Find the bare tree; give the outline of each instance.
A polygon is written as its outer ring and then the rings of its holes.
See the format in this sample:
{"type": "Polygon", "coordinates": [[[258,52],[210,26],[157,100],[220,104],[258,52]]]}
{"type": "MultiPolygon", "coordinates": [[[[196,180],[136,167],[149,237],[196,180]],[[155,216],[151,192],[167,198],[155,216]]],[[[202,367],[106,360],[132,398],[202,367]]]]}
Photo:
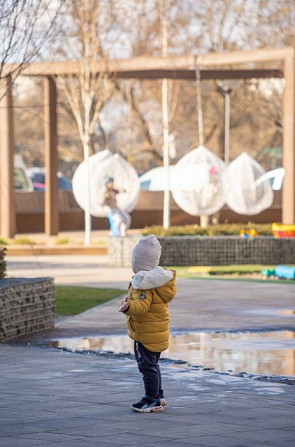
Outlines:
{"type": "MultiPolygon", "coordinates": [[[[198,54],[204,52],[217,52],[241,49],[251,49],[295,44],[295,1],[285,0],[209,0],[205,2],[201,0],[170,0],[168,15],[169,31],[168,36],[169,54],[198,54]]],[[[262,145],[279,145],[281,129],[280,108],[281,94],[275,94],[265,99],[260,91],[252,92],[252,82],[240,82],[236,85],[232,95],[232,141],[231,156],[235,156],[243,150],[251,152],[258,150],[262,145]],[[253,130],[259,129],[258,133],[253,130]]],[[[138,156],[142,164],[142,158],[150,154],[153,165],[161,163],[161,132],[155,133],[155,120],[159,120],[159,113],[149,114],[146,107],[152,107],[154,111],[160,109],[161,100],[158,83],[144,82],[131,82],[132,100],[128,102],[132,108],[134,123],[141,128],[141,138],[137,138],[138,156]]],[[[197,144],[198,139],[195,82],[173,81],[173,87],[169,89],[169,101],[171,110],[172,94],[174,94],[174,113],[169,120],[170,129],[175,136],[179,156],[197,144]]],[[[133,6],[133,13],[137,16],[129,36],[131,55],[161,55],[160,24],[156,0],[152,0],[148,2],[138,1],[133,6]]],[[[216,83],[206,80],[202,85],[204,124],[204,143],[220,156],[223,152],[223,99],[216,91],[216,83]]]]}
{"type": "Polygon", "coordinates": [[[53,2],[49,0],[0,0],[0,80],[9,74],[14,79],[20,73],[24,66],[46,50],[48,44],[53,36],[56,36],[57,30],[61,24],[59,20],[60,15],[71,0],[57,0],[53,2]]]}
{"type": "MultiPolygon", "coordinates": [[[[113,85],[110,81],[107,69],[107,59],[102,49],[100,19],[100,2],[96,0],[82,0],[73,2],[72,11],[72,19],[76,26],[76,39],[81,52],[81,58],[80,73],[77,75],[61,76],[57,76],[57,84],[62,90],[74,116],[78,129],[83,148],[84,158],[88,165],[88,160],[91,153],[91,139],[100,121],[100,113],[103,106],[110,98],[113,93],[113,85]],[[94,64],[98,61],[100,65],[99,74],[95,71],[94,64]]],[[[90,186],[89,169],[88,176],[86,180],[88,184],[88,197],[85,212],[85,244],[89,246],[90,240],[91,225],[90,206],[90,186]]]]}
{"type": "MultiPolygon", "coordinates": [[[[74,26],[74,42],[76,56],[80,61],[80,72],[78,75],[64,76],[57,76],[57,83],[65,97],[65,102],[64,106],[73,116],[75,120],[83,147],[84,155],[94,153],[94,149],[91,143],[97,128],[101,128],[100,118],[100,114],[103,107],[110,99],[114,91],[114,85],[107,68],[108,60],[108,56],[105,52],[102,46],[101,17],[100,2],[96,0],[82,0],[73,2],[71,12],[71,19],[74,26]],[[100,65],[100,70],[97,74],[94,68],[98,61],[100,65]]],[[[67,48],[62,51],[67,54],[67,48]]]]}
{"type": "MultiPolygon", "coordinates": [[[[288,0],[170,0],[167,13],[169,54],[197,54],[210,51],[227,51],[237,49],[251,49],[295,44],[295,2],[288,0]]],[[[141,171],[162,164],[161,91],[161,81],[133,81],[109,79],[106,73],[90,79],[89,84],[93,85],[97,82],[106,88],[97,87],[90,113],[90,122],[95,109],[99,110],[94,132],[90,137],[90,152],[93,152],[93,141],[98,140],[103,148],[103,140],[108,140],[110,147],[122,151],[125,156],[130,149],[135,166],[141,171]],[[108,127],[104,127],[105,123],[100,117],[106,112],[108,127]],[[112,84],[115,84],[116,95],[112,94],[112,84]]],[[[122,58],[132,56],[161,55],[161,32],[158,0],[88,0],[92,9],[91,20],[96,17],[98,50],[92,52],[93,60],[101,60],[106,67],[108,58],[122,58]],[[99,19],[95,7],[99,5],[99,19]]],[[[261,90],[253,91],[254,81],[240,81],[231,93],[231,158],[243,151],[257,151],[266,146],[279,146],[281,142],[281,92],[275,93],[266,98],[261,90]]],[[[198,144],[198,135],[195,82],[169,80],[169,127],[175,138],[178,158],[198,144]]],[[[204,125],[204,143],[212,150],[221,156],[223,141],[223,98],[216,91],[216,84],[212,81],[203,81],[202,86],[204,125]]],[[[85,59],[86,48],[83,42],[83,18],[80,13],[87,0],[76,1],[63,19],[69,31],[56,39],[61,43],[56,54],[58,58],[85,59]]],[[[87,83],[82,74],[83,64],[81,64],[81,75],[74,78],[65,78],[60,82],[65,82],[71,97],[75,90],[87,89],[87,83]]],[[[84,130],[85,113],[83,107],[83,99],[81,93],[75,101],[76,115],[80,114],[80,129],[84,130]]],[[[61,89],[61,98],[64,109],[73,116],[72,107],[61,89]]],[[[73,133],[71,127],[67,133],[70,139],[73,133]]]]}
{"type": "MultiPolygon", "coordinates": [[[[163,160],[162,103],[162,81],[120,81],[116,80],[116,87],[128,107],[133,129],[136,127],[139,129],[135,142],[133,137],[133,160],[137,168],[149,168],[163,164],[163,160]]],[[[167,11],[167,22],[170,7],[173,2],[159,2],[159,0],[153,0],[148,2],[141,1],[137,2],[131,1],[133,20],[132,32],[127,37],[132,56],[153,55],[157,56],[164,54],[162,49],[163,43],[162,33],[163,31],[163,14],[159,14],[163,9],[164,4],[167,11]]],[[[168,101],[168,120],[171,125],[171,131],[173,131],[173,120],[177,106],[177,99],[179,92],[179,81],[164,80],[169,90],[168,101]]],[[[118,19],[120,26],[124,26],[119,17],[118,19]]],[[[168,44],[170,29],[167,38],[167,47],[168,44]]],[[[168,22],[166,27],[169,28],[168,22]]]]}

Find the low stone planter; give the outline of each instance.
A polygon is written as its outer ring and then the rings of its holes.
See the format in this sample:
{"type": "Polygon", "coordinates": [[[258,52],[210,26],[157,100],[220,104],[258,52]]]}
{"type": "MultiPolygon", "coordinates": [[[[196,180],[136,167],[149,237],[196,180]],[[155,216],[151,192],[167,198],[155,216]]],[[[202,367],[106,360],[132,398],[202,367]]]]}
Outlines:
{"type": "MultiPolygon", "coordinates": [[[[221,265],[263,264],[267,265],[290,264],[295,264],[295,238],[281,239],[260,236],[252,239],[243,239],[239,237],[231,236],[174,236],[168,237],[158,238],[162,247],[162,253],[160,261],[160,265],[171,266],[198,266],[221,265]]],[[[124,238],[119,237],[110,238],[109,243],[109,261],[110,265],[119,266],[130,266],[131,253],[140,236],[129,236],[124,238]]]]}
{"type": "Polygon", "coordinates": [[[28,334],[54,327],[55,288],[53,278],[14,278],[4,279],[0,281],[0,343],[26,334],[28,334]]]}

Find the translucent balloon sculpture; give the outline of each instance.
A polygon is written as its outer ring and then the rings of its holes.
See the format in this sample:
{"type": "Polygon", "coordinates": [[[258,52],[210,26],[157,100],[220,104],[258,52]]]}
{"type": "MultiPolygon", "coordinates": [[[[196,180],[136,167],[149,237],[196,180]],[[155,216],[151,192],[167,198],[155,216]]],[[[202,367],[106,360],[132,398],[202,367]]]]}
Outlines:
{"type": "Polygon", "coordinates": [[[227,176],[225,163],[217,156],[202,145],[187,154],[177,163],[174,172],[173,184],[172,191],[173,197],[178,206],[190,215],[210,215],[221,209],[225,202],[227,190],[227,176]]]}
{"type": "Polygon", "coordinates": [[[227,169],[229,182],[229,191],[226,202],[229,207],[230,208],[237,213],[245,215],[252,215],[257,214],[270,207],[273,201],[273,193],[270,181],[267,178],[264,182],[258,181],[260,177],[266,173],[259,163],[246,153],[243,153],[230,163],[227,169]]]}
{"type": "MultiPolygon", "coordinates": [[[[140,189],[139,184],[139,179],[136,171],[123,157],[118,154],[114,154],[107,149],[89,157],[90,197],[90,214],[97,217],[105,217],[109,211],[100,205],[99,200],[99,194],[109,176],[114,178],[114,188],[121,191],[117,196],[117,205],[120,209],[129,213],[134,209],[137,203],[140,189]]],[[[76,170],[73,179],[73,192],[76,200],[80,207],[85,210],[87,202],[87,162],[83,161],[76,170]]]]}

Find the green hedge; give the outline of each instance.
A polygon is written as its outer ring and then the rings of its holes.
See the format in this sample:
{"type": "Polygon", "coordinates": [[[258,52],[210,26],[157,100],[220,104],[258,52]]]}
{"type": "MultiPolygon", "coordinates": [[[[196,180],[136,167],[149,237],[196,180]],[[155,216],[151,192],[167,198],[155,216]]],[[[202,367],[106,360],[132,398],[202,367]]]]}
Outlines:
{"type": "Polygon", "coordinates": [[[247,230],[253,228],[258,232],[258,235],[268,236],[272,236],[271,224],[254,224],[248,223],[247,225],[243,224],[228,224],[210,225],[206,228],[202,228],[198,225],[175,226],[165,229],[161,226],[155,226],[147,227],[142,230],[142,235],[147,235],[152,233],[159,237],[170,236],[190,236],[194,235],[201,236],[216,236],[227,235],[232,236],[236,235],[239,236],[240,229],[245,229],[247,230]]]}
{"type": "Polygon", "coordinates": [[[6,248],[4,247],[0,247],[0,279],[3,279],[6,275],[6,260],[5,262],[6,248]]]}

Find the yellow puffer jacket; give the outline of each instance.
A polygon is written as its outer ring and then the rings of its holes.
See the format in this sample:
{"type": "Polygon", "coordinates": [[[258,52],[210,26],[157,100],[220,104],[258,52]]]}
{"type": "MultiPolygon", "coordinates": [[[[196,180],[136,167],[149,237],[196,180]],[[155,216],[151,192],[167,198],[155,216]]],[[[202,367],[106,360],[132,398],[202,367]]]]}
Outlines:
{"type": "Polygon", "coordinates": [[[145,348],[153,352],[160,352],[166,350],[169,344],[169,317],[168,304],[174,297],[176,293],[176,286],[175,282],[176,272],[158,267],[148,272],[139,271],[133,278],[129,286],[128,296],[130,301],[128,310],[124,312],[127,317],[128,334],[130,338],[143,344],[145,348]]]}

